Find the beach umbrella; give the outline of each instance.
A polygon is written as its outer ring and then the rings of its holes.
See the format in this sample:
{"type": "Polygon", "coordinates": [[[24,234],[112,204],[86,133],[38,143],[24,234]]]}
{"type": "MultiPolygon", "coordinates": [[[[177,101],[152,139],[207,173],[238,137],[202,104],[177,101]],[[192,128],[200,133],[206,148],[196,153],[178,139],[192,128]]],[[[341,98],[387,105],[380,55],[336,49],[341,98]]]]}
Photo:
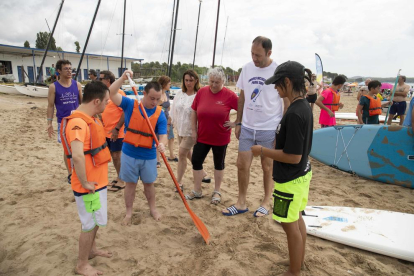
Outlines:
{"type": "MultiPolygon", "coordinates": [[[[210,235],[208,230],[204,224],[190,208],[181,190],[177,180],[170,166],[164,153],[162,151],[161,155],[166,166],[169,172],[179,194],[182,199],[185,206],[193,221],[203,238],[208,245],[209,242],[210,235]]],[[[154,140],[158,148],[159,142],[152,126],[147,115],[143,105],[139,100],[137,91],[135,85],[134,80],[133,82],[129,74],[127,74],[129,81],[139,105],[147,123],[149,127],[154,140]]]]}
{"type": "Polygon", "coordinates": [[[393,87],[393,85],[389,83],[382,83],[381,88],[382,89],[392,89],[393,87]]]}

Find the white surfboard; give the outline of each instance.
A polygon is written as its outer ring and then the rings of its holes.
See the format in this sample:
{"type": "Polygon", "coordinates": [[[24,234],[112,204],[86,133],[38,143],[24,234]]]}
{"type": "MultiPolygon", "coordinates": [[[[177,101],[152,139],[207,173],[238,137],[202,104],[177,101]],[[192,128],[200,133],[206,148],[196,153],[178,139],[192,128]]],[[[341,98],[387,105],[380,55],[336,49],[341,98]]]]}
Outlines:
{"type": "Polygon", "coordinates": [[[346,207],[314,206],[308,206],[305,210],[304,220],[307,228],[307,233],[321,238],[384,255],[389,256],[408,261],[414,262],[414,240],[413,236],[414,222],[414,214],[403,213],[371,209],[346,207]]]}

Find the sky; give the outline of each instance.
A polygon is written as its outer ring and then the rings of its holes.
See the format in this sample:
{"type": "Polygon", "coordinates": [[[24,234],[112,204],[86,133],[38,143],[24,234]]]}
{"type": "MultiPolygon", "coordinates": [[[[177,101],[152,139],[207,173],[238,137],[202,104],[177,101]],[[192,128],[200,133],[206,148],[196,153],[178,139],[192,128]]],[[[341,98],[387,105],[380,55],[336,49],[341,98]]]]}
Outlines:
{"type": "MultiPolygon", "coordinates": [[[[315,71],[315,53],[319,54],[323,63],[324,71],[334,72],[348,76],[395,77],[401,68],[401,74],[414,78],[414,0],[408,0],[262,0],[258,1],[244,0],[221,0],[215,60],[215,65],[222,65],[236,70],[251,60],[251,42],[257,36],[261,35],[272,39],[273,48],[271,57],[279,64],[289,60],[294,60],[315,71]]],[[[167,62],[173,6],[173,0],[127,0],[124,57],[141,58],[146,62],[154,61],[167,62]]],[[[36,33],[40,31],[48,31],[45,18],[52,29],[61,1],[33,0],[0,1],[0,18],[3,26],[0,30],[0,44],[23,46],[24,41],[29,40],[31,48],[35,46],[36,33]]],[[[124,0],[102,0],[86,52],[96,54],[121,56],[122,22],[124,0]]],[[[68,51],[75,51],[75,41],[79,41],[83,49],[98,0],[65,0],[54,36],[57,45],[68,51]]],[[[199,0],[179,0],[179,7],[175,47],[173,62],[192,63],[193,59],[199,6],[199,0]]],[[[195,64],[201,66],[212,66],[218,0],[202,0],[195,64]]]]}

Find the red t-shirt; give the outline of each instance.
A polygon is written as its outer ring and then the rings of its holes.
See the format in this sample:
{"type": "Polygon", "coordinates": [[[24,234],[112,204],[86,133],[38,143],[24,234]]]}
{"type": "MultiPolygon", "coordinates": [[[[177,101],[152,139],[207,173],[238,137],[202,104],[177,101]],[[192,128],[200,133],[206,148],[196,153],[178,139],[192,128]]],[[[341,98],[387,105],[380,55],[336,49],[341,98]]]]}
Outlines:
{"type": "Polygon", "coordinates": [[[238,97],[234,92],[224,87],[218,93],[213,94],[208,86],[202,88],[198,91],[192,104],[192,108],[197,114],[198,125],[197,138],[197,142],[204,143],[209,145],[220,146],[227,145],[230,141],[231,130],[227,130],[223,125],[226,121],[229,121],[229,115],[231,109],[237,110],[238,97]]]}

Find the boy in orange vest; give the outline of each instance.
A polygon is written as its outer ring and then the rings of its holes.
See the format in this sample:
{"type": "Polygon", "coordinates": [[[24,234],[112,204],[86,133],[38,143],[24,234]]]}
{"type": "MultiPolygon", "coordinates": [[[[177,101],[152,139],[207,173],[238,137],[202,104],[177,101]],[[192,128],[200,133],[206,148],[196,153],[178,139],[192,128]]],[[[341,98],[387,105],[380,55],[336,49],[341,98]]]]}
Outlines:
{"type": "Polygon", "coordinates": [[[382,105],[388,104],[388,102],[382,103],[378,97],[378,93],[380,93],[381,89],[381,82],[376,80],[369,82],[368,87],[369,93],[361,96],[359,103],[357,107],[358,123],[361,124],[379,124],[379,117],[382,113],[382,105]]]}
{"type": "Polygon", "coordinates": [[[99,119],[94,118],[95,115],[103,112],[108,102],[109,98],[108,88],[101,82],[92,81],[85,86],[82,104],[69,116],[62,119],[60,135],[69,166],[72,166],[72,179],[71,183],[82,227],[82,231],[79,240],[79,256],[75,270],[77,274],[86,275],[99,275],[103,273],[96,269],[89,264],[87,260],[99,256],[106,257],[111,258],[113,253],[106,251],[96,249],[95,237],[100,226],[106,226],[107,222],[107,196],[108,170],[108,162],[112,159],[107,146],[104,129],[99,119]]]}

